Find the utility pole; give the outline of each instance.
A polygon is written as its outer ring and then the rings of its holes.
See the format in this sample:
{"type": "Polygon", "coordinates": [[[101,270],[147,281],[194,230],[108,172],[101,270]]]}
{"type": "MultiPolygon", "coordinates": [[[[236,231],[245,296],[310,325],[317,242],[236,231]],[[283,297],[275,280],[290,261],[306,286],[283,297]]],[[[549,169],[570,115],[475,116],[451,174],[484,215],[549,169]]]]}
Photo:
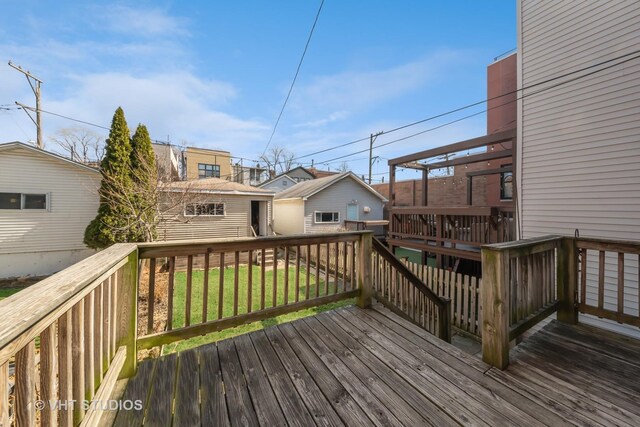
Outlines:
{"type": "Polygon", "coordinates": [[[33,75],[27,70],[23,70],[21,66],[17,66],[10,61],[9,60],[8,65],[20,72],[24,74],[28,81],[36,98],[36,105],[35,110],[31,107],[28,107],[16,101],[15,103],[20,106],[34,123],[37,129],[37,148],[43,149],[41,118],[41,88],[42,80],[41,80],[33,75]],[[28,110],[36,112],[36,119],[34,120],[28,110]]]}
{"type": "Polygon", "coordinates": [[[372,156],[373,150],[372,152],[374,142],[378,136],[384,133],[385,132],[381,131],[375,134],[371,134],[370,137],[369,161],[369,163],[368,184],[371,185],[372,181],[372,174],[373,154],[372,156]]]}

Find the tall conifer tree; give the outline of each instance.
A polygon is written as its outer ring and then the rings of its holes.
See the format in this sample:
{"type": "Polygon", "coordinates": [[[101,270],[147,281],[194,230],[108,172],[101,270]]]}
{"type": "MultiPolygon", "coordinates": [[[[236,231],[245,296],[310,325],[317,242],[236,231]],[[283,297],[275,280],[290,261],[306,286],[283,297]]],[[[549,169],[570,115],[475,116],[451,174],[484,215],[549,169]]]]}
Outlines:
{"type": "Polygon", "coordinates": [[[87,246],[96,249],[104,248],[114,243],[129,241],[130,226],[129,219],[130,208],[124,203],[118,203],[119,197],[126,197],[124,193],[132,191],[131,166],[131,144],[129,131],[122,108],[118,107],[114,114],[108,139],[106,141],[105,154],[101,164],[101,170],[103,177],[99,191],[100,197],[100,205],[97,216],[87,227],[85,231],[84,241],[87,246]]]}
{"type": "Polygon", "coordinates": [[[134,188],[134,209],[139,220],[131,230],[130,235],[130,241],[151,241],[156,237],[157,209],[158,200],[154,197],[157,193],[157,173],[155,159],[155,155],[153,150],[150,136],[145,125],[139,124],[131,141],[131,178],[134,188]]]}

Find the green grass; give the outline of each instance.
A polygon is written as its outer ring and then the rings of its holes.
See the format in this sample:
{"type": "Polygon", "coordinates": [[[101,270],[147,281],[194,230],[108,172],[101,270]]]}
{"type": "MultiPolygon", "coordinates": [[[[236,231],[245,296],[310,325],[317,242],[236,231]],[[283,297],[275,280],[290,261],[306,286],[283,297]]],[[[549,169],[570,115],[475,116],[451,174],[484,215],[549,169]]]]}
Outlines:
{"type": "Polygon", "coordinates": [[[23,289],[24,288],[0,288],[0,300],[10,296],[14,294],[23,289]]]}
{"type": "MultiPolygon", "coordinates": [[[[418,264],[422,264],[422,256],[420,251],[399,247],[395,249],[395,253],[396,257],[401,258],[407,257],[410,262],[418,264]]],[[[436,268],[435,258],[428,257],[427,260],[427,265],[436,268]]]]}
{"type": "MultiPolygon", "coordinates": [[[[319,312],[328,310],[354,303],[352,299],[300,311],[202,336],[164,346],[163,354],[179,351],[228,338],[273,325],[312,315],[319,312]]],[[[185,326],[186,306],[186,272],[176,272],[175,277],[172,326],[175,329],[185,326]]],[[[191,324],[202,323],[203,307],[204,271],[194,271],[192,275],[191,324]]],[[[209,269],[209,278],[207,310],[207,321],[218,319],[218,307],[220,268],[209,269]]],[[[228,268],[224,270],[223,302],[222,318],[234,316],[234,289],[235,269],[228,268]]],[[[249,266],[241,266],[238,270],[238,315],[247,313],[249,266]]],[[[261,267],[252,266],[253,283],[251,301],[252,312],[261,310],[261,267]]],[[[264,308],[273,307],[273,271],[265,271],[264,308]]],[[[277,270],[276,302],[275,306],[283,305],[285,301],[284,283],[285,273],[282,268],[277,270]]],[[[288,293],[288,303],[295,302],[295,268],[291,267],[288,271],[289,280],[288,293]]],[[[305,300],[306,290],[306,270],[301,266],[299,301],[305,300]]],[[[318,284],[314,274],[310,274],[309,298],[315,297],[318,284]]],[[[324,276],[321,275],[318,292],[320,296],[325,295],[324,276]]],[[[334,292],[334,284],[330,283],[329,294],[334,292]]]]}

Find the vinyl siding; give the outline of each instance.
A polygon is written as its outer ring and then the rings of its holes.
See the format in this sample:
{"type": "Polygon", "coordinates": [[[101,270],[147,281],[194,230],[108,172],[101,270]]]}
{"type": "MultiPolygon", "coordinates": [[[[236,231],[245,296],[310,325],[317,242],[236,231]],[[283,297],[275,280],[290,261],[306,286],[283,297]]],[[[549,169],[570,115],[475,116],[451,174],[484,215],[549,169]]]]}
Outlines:
{"type": "Polygon", "coordinates": [[[213,202],[225,204],[225,216],[212,216],[184,217],[183,212],[183,205],[165,211],[164,218],[158,228],[158,240],[167,240],[165,241],[192,239],[219,238],[252,237],[249,227],[250,223],[251,200],[267,201],[269,223],[271,223],[272,198],[261,196],[227,195],[210,195],[206,196],[198,196],[197,202],[213,202]]]}
{"type": "Polygon", "coordinates": [[[273,208],[274,214],[274,229],[276,233],[285,235],[292,234],[299,234],[304,233],[304,201],[301,199],[294,199],[290,200],[274,200],[273,208]]]}
{"type": "Polygon", "coordinates": [[[305,203],[305,233],[311,233],[328,232],[340,230],[344,228],[343,222],[346,218],[347,210],[347,205],[353,200],[357,200],[359,220],[383,220],[383,201],[357,183],[351,178],[345,178],[316,194],[308,198],[305,203]],[[335,212],[339,212],[340,218],[340,222],[336,224],[315,224],[314,215],[315,211],[335,212]],[[368,206],[372,210],[368,213],[364,212],[364,206],[368,206]]]}
{"type": "Polygon", "coordinates": [[[49,194],[49,211],[11,210],[0,210],[0,254],[71,250],[86,250],[83,240],[85,228],[96,215],[99,204],[98,190],[101,177],[99,173],[94,173],[53,158],[18,148],[0,152],[0,192],[7,192],[49,194]]]}
{"type": "Polygon", "coordinates": [[[280,176],[282,177],[276,178],[270,182],[260,186],[261,189],[274,191],[277,193],[288,189],[297,184],[290,179],[284,176],[280,176]]]}
{"type": "MultiPolygon", "coordinates": [[[[527,238],[550,234],[574,235],[576,228],[581,236],[640,241],[640,58],[625,63],[557,87],[534,93],[587,72],[583,72],[564,79],[525,90],[518,106],[518,152],[520,166],[518,184],[521,236],[527,238]]],[[[608,2],[569,0],[558,2],[546,2],[535,0],[519,0],[519,47],[520,61],[518,87],[528,87],[539,82],[633,52],[637,49],[640,32],[640,1],[618,0],[608,2]]],[[[625,263],[625,313],[638,314],[638,257],[628,257],[625,263]]],[[[616,261],[607,259],[605,305],[615,303],[617,282],[616,261]]],[[[596,270],[588,267],[588,299],[595,298],[596,270]]],[[[598,263],[588,258],[588,266],[594,267],[598,263]]],[[[616,326],[622,332],[630,332],[616,326]]]]}

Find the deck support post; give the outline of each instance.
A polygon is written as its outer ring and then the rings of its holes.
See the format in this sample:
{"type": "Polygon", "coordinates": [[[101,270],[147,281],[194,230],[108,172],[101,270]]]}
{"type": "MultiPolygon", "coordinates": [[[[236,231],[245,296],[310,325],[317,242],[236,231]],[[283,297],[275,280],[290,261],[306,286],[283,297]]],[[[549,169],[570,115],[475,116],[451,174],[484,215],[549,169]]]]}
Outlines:
{"type": "Polygon", "coordinates": [[[564,237],[558,249],[557,258],[556,282],[557,286],[557,298],[559,302],[559,307],[557,316],[558,321],[570,324],[578,324],[578,311],[576,307],[577,296],[578,266],[576,242],[574,238],[564,237]]]}
{"type": "Polygon", "coordinates": [[[372,232],[362,233],[359,242],[358,265],[359,274],[358,275],[358,287],[360,290],[360,295],[359,295],[356,303],[359,308],[369,308],[372,303],[373,290],[371,273],[372,269],[372,232]]]}
{"type": "Polygon", "coordinates": [[[481,290],[481,299],[483,311],[482,330],[482,355],[483,361],[500,369],[505,369],[509,363],[509,352],[510,348],[509,335],[509,250],[497,250],[490,248],[482,248],[482,256],[483,278],[481,290]]]}
{"type": "Polygon", "coordinates": [[[129,378],[135,375],[137,364],[137,310],[138,288],[138,270],[139,266],[138,259],[138,248],[128,256],[128,261],[124,267],[120,292],[121,303],[119,308],[119,339],[117,346],[126,346],[126,359],[118,379],[129,378]]]}

